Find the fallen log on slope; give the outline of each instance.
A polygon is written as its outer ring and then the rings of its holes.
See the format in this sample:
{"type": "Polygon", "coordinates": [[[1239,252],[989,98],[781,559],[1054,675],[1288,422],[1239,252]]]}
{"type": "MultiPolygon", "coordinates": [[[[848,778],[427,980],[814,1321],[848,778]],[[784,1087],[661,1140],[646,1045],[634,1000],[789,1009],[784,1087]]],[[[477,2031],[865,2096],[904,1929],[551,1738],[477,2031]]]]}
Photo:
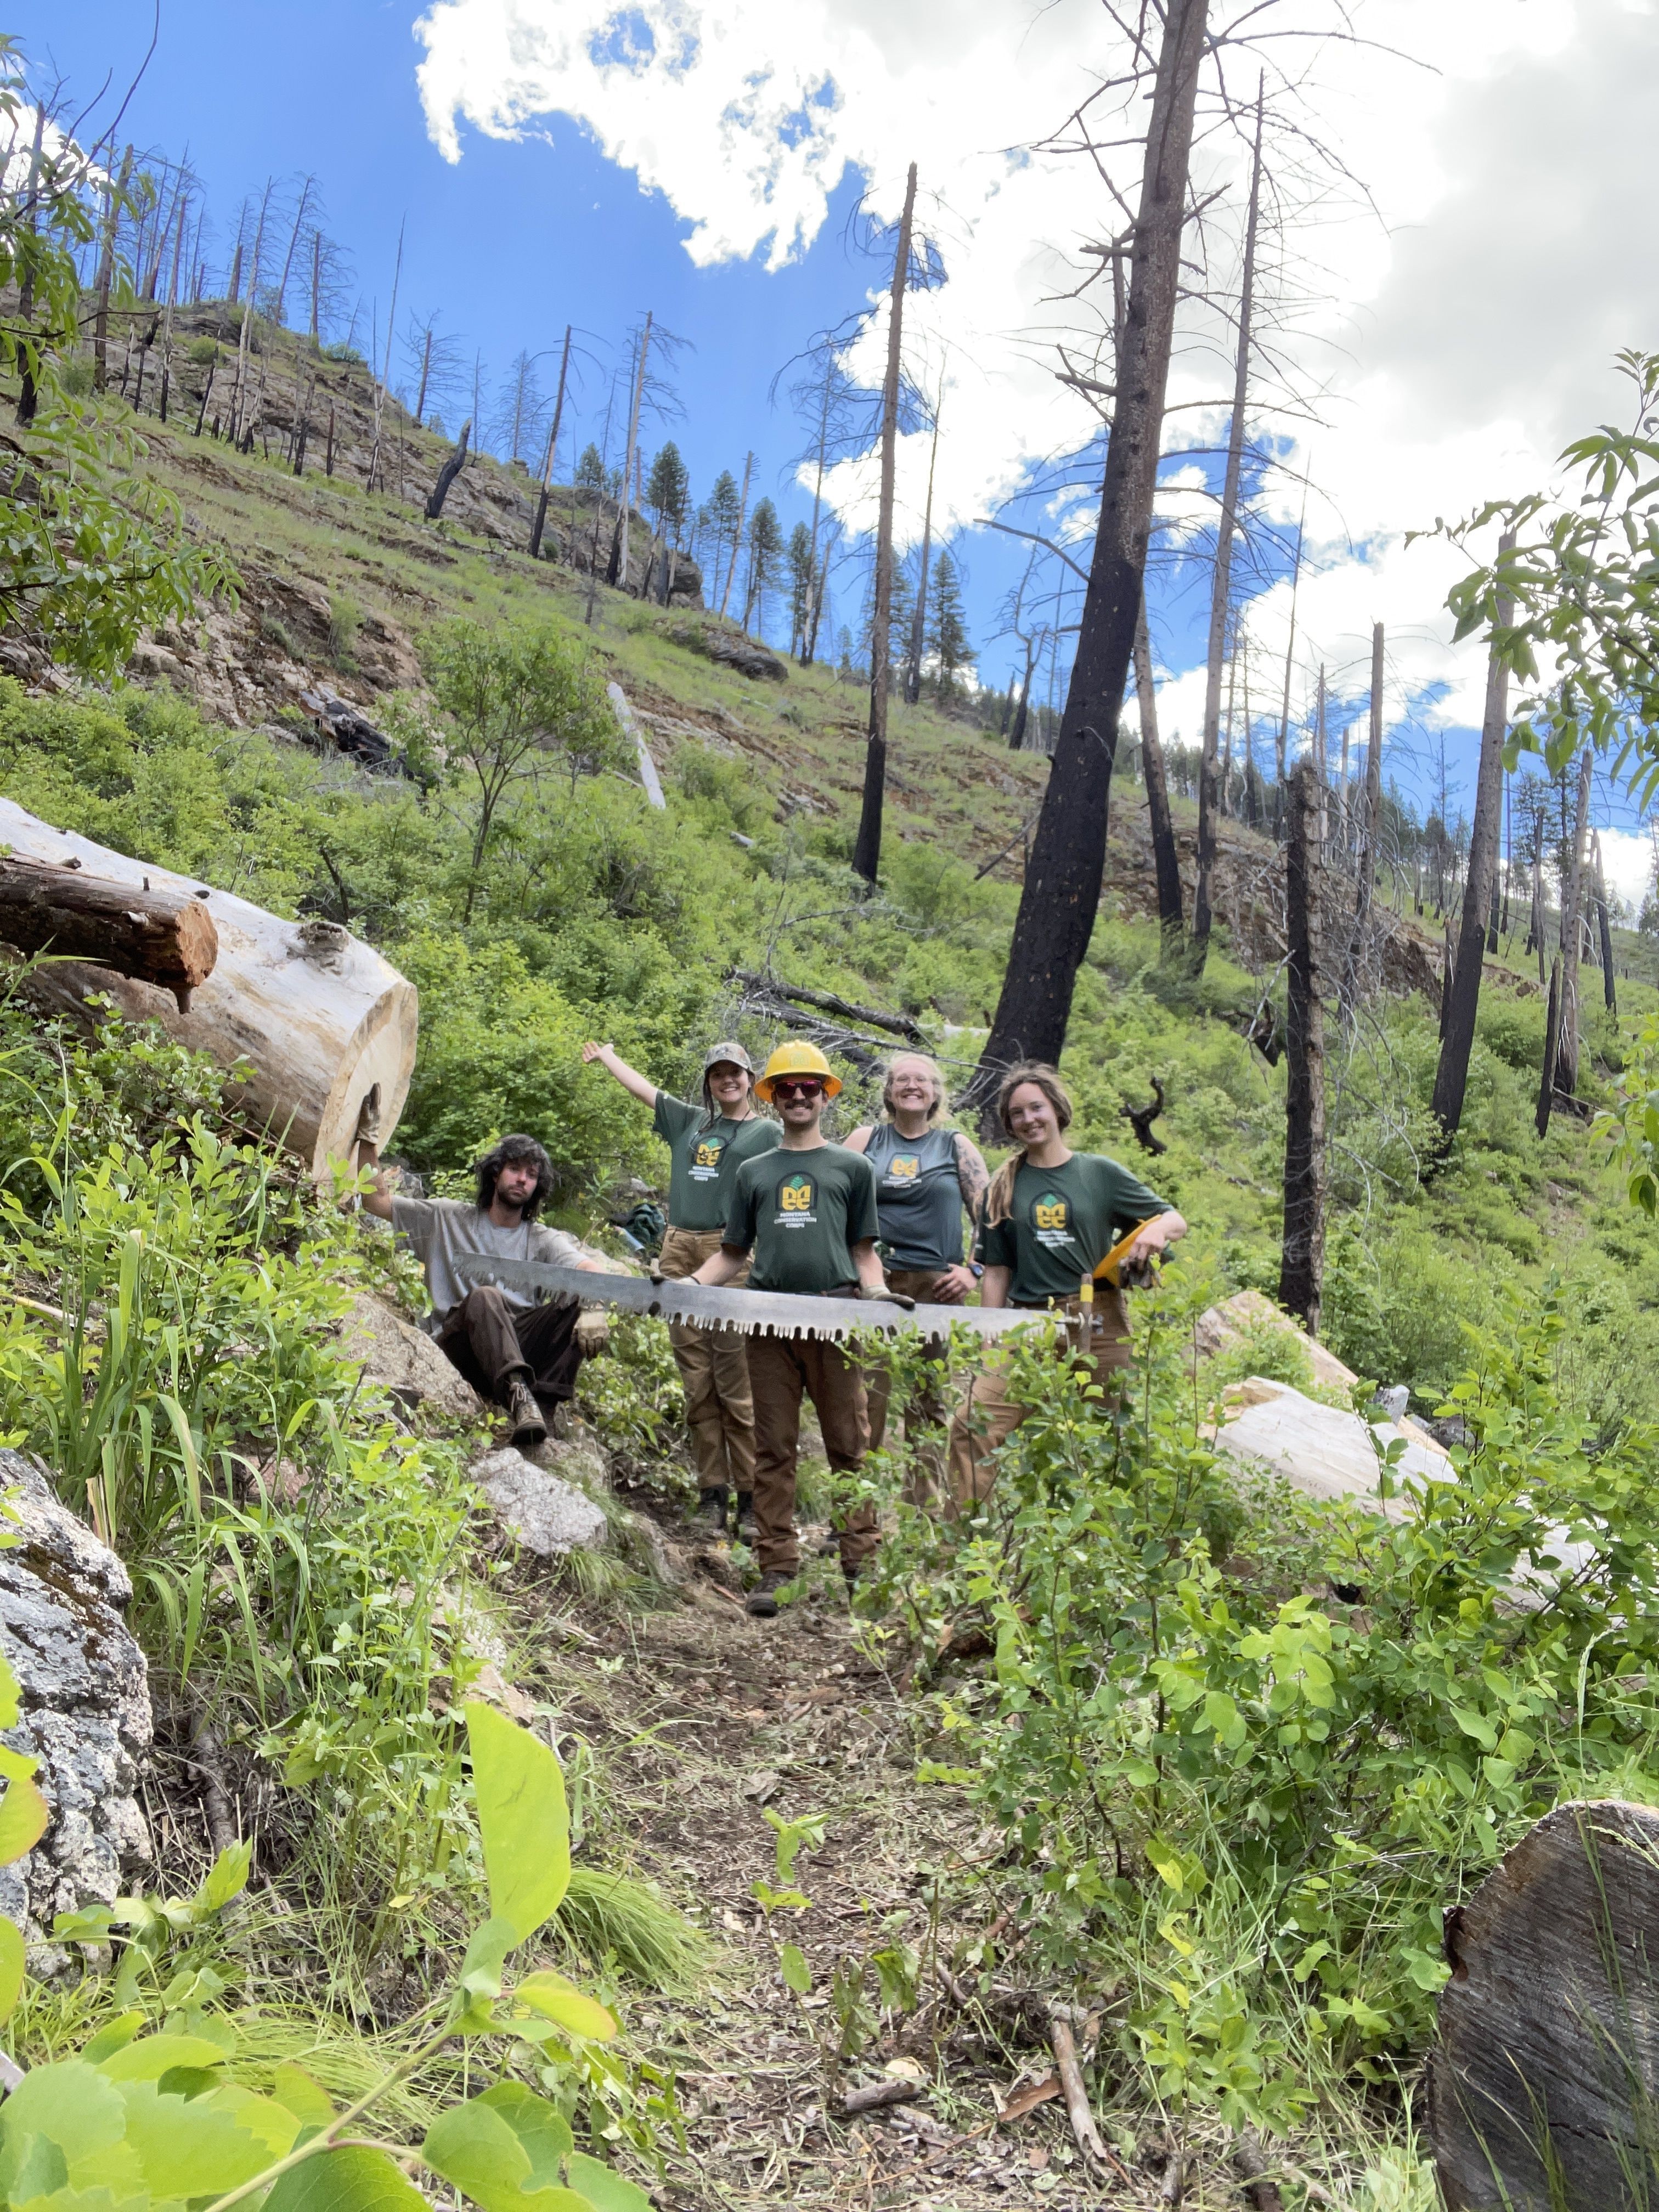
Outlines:
{"type": "Polygon", "coordinates": [[[76,866],[51,865],[15,856],[0,859],[0,941],[24,954],[84,960],[172,993],[180,1014],[189,1012],[193,992],[213,971],[218,954],[217,930],[208,905],[198,893],[154,889],[148,875],[137,886],[76,866]]]}
{"type": "Polygon", "coordinates": [[[226,1067],[245,1062],[233,1095],[239,1110],[260,1123],[319,1176],[349,1153],[365,1105],[373,1098],[383,1146],[400,1115],[413,1067],[417,1024],[416,988],[378,955],[338,925],[321,920],[286,921],[224,890],[201,891],[194,882],[46,824],[9,800],[0,799],[0,842],[22,858],[57,871],[72,859],[84,872],[129,887],[204,902],[216,929],[217,958],[182,1011],[167,988],[84,960],[47,961],[32,973],[29,988],[37,1000],[88,1020],[88,996],[103,994],[131,1020],[157,1019],[180,1043],[207,1053],[226,1067]]]}
{"type": "Polygon", "coordinates": [[[783,985],[763,975],[734,969],[730,976],[752,991],[823,1011],[848,1021],[891,1031],[917,1047],[925,1048],[927,1039],[918,1022],[908,1014],[883,1012],[846,1000],[835,994],[807,988],[783,985]]]}

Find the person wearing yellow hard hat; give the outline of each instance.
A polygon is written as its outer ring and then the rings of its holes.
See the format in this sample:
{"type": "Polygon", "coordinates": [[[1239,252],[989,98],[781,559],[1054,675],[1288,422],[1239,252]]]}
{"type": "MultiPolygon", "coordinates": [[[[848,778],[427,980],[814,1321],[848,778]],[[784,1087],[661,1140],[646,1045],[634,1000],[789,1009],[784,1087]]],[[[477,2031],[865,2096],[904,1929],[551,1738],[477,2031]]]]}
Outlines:
{"type": "MultiPolygon", "coordinates": [[[[821,1127],[825,1106],[842,1088],[823,1052],[809,1043],[790,1043],[772,1053],[755,1088],[757,1098],[775,1105],[783,1130],[778,1150],[745,1159],[738,1169],[721,1247],[691,1279],[714,1285],[732,1283],[753,1255],[750,1288],[804,1296],[888,1296],[877,1249],[877,1181],[868,1160],[825,1138],[821,1127]]],[[[794,1514],[802,1396],[815,1407],[830,1468],[839,1475],[859,1473],[868,1447],[867,1404],[861,1371],[836,1342],[823,1339],[754,1335],[747,1349],[756,1419],[755,1508],[758,1581],[747,1597],[747,1610],[759,1619],[776,1616],[779,1589],[794,1578],[800,1564],[794,1514]]],[[[867,1503],[842,1517],[838,1534],[842,1566],[849,1589],[879,1541],[875,1511],[867,1503]]]]}
{"type": "MultiPolygon", "coordinates": [[[[660,1273],[670,1280],[688,1277],[719,1249],[738,1170],[743,1160],[777,1147],[779,1125],[756,1111],[753,1062],[740,1042],[719,1041],[705,1054],[702,1100],[696,1104],[674,1097],[626,1063],[609,1043],[583,1044],[583,1062],[599,1065],[637,1100],[652,1108],[655,1132],[671,1148],[668,1224],[660,1256],[660,1273]]],[[[752,1526],[755,1419],[745,1338],[732,1331],[707,1330],[671,1322],[670,1340],[681,1376],[700,1489],[698,1516],[722,1534],[734,1507],[738,1532],[747,1536],[752,1526]]]]}

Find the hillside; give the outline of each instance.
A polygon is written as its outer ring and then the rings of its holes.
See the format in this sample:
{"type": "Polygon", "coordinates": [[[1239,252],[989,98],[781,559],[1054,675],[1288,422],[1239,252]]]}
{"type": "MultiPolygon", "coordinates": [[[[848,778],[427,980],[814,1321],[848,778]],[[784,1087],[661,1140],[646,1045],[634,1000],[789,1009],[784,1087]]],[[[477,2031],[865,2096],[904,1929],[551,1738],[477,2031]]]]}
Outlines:
{"type": "MultiPolygon", "coordinates": [[[[559,1750],[579,1874],[554,1952],[626,2021],[622,2045],[516,2043],[502,2063],[672,2207],[1095,2205],[1235,2201],[1241,2129],[1272,2136],[1287,2189],[1361,2212],[1427,2212],[1417,2087],[1439,1980],[1439,1915],[1558,1797],[1639,1786],[1655,1719],[1643,1626],[1595,1583],[1553,1616],[1510,1613],[1499,1554],[1594,1512],[1630,1561],[1652,1554],[1645,1427],[1659,1412],[1659,1261],[1583,1120],[1531,1127],[1544,1012],[1516,943],[1490,967],[1462,1136],[1431,1171],[1440,931],[1392,885],[1375,984],[1331,1059],[1334,1195],[1323,1335],[1357,1371],[1498,1440],[1472,1481],[1401,1528],[1230,1478],[1209,1448],[1212,1395],[1257,1372],[1311,1383],[1304,1346],[1258,1335],[1194,1380],[1194,1329],[1217,1297],[1277,1285],[1284,1130],[1282,867],[1268,838],[1224,826],[1218,945],[1200,979],[1160,966],[1141,787],[1116,781],[1106,890],[1067,1043],[1078,1143],[1123,1154],[1188,1214],[1194,1233],[1142,1315],[1144,1396],[1121,1412],[1041,1378],[1022,1465],[971,1533],[904,1505],[908,1443],[873,1475],[890,1534],[851,1612],[826,1540],[834,1486],[815,1451],[802,1484],[810,1563],[778,1623],[744,1617],[742,1548],[698,1538],[679,1395],[660,1323],[627,1322],[584,1374],[580,1422],[547,1453],[605,1519],[597,1547],[538,1559],[507,1539],[477,1490],[491,1427],[338,1361],[351,1300],[416,1310],[413,1274],[373,1224],[308,1188],[235,1121],[216,1075],[153,1037],[64,1038],[0,1006],[0,1128],[16,1170],[3,1419],[100,1510],[133,1571],[157,1711],[161,1894],[177,1903],[207,1870],[215,1788],[254,1834],[256,1885],[241,1918],[153,1919],[154,1969],[32,1988],[13,2039],[32,2065],[72,2047],[131,1998],[194,2030],[226,1999],[263,2087],[296,2062],[340,2103],[428,2024],[485,1882],[456,1718],[468,1697],[493,1699],[559,1750]],[[1075,2033],[1107,2141],[1098,2169],[1079,2152],[1051,2069],[1055,2019],[1075,2033]],[[1123,1114],[1165,1091],[1149,1158],[1123,1114]]],[[[292,915],[323,915],[370,939],[421,988],[421,1054],[392,1155],[433,1188],[458,1191],[493,1135],[527,1127],[553,1155],[557,1218],[617,1253],[612,1224],[665,1174],[645,1114],[578,1055],[591,1036],[683,1091],[715,1037],[772,1042],[784,985],[914,1021],[955,1079],[973,1066],[995,999],[1045,766],[949,700],[894,705],[886,854],[875,896],[848,867],[863,763],[864,691],[826,666],[744,677],[692,570],[681,605],[645,605],[559,557],[529,560],[530,486],[490,461],[471,463],[440,525],[418,508],[446,447],[394,415],[392,491],[368,493],[362,372],[316,363],[306,473],[294,474],[274,376],[269,459],[145,416],[149,470],[242,576],[241,599],[147,640],[117,692],[82,695],[20,639],[0,645],[0,791],[49,820],[292,915]],[[441,708],[443,640],[461,623],[497,639],[551,635],[582,678],[576,734],[527,753],[487,816],[464,727],[441,708]],[[668,793],[653,811],[596,686],[614,681],[632,704],[668,793]],[[348,702],[391,750],[371,769],[324,694],[348,702]],[[313,465],[323,405],[334,406],[336,476],[313,465]]],[[[1620,1023],[1594,1021],[1585,1100],[1610,1099],[1626,1033],[1659,995],[1621,980],[1620,1023]]],[[[872,1109],[880,1036],[837,1020],[842,1130],[872,1109]]],[[[405,2084],[404,2133],[464,2085],[447,2060],[405,2084]]],[[[614,509],[547,542],[591,555],[614,509]]]]}

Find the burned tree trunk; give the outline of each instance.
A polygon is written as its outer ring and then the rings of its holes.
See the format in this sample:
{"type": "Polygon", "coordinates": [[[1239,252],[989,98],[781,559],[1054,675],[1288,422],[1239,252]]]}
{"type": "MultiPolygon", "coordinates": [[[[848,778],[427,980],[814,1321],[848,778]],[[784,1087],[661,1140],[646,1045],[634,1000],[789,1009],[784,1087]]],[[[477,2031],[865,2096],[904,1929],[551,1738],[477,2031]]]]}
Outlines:
{"type": "Polygon", "coordinates": [[[546,450],[538,504],[528,549],[532,560],[540,556],[566,390],[573,326],[566,325],[555,410],[546,450]]]}
{"type": "Polygon", "coordinates": [[[999,1008],[969,1093],[981,1103],[994,1091],[1006,1066],[1027,1055],[1058,1061],[1064,1043],[1077,975],[1095,925],[1104,867],[1109,799],[1121,710],[1139,617],[1177,295],[1195,100],[1206,23],[1207,0],[1170,0],[1165,10],[1132,252],[1132,273],[1097,535],[1066,707],[1021,899],[999,1008]]]}
{"type": "MultiPolygon", "coordinates": [[[[1431,1105],[1447,1145],[1459,1131],[1475,1030],[1485,952],[1496,894],[1504,794],[1503,750],[1507,724],[1508,667],[1494,648],[1490,655],[1473,824],[1471,831],[1461,924],[1442,1027],[1442,1043],[1431,1105]]],[[[1514,618],[1513,595],[1499,592],[1497,624],[1506,627],[1514,618]]],[[[1514,534],[1507,532],[1498,544],[1499,564],[1514,550],[1514,534]]]]}
{"type": "Polygon", "coordinates": [[[193,990],[214,971],[219,939],[213,918],[202,897],[170,890],[152,890],[147,876],[139,887],[84,872],[78,860],[54,865],[12,857],[0,859],[0,940],[25,954],[87,962],[172,992],[182,1013],[189,1011],[193,990]]]}
{"type": "Polygon", "coordinates": [[[1565,1099],[1577,1094],[1580,1059],[1579,972],[1582,952],[1583,901],[1593,751],[1587,744],[1581,759],[1569,881],[1565,904],[1561,937],[1562,974],[1555,1089],[1565,1099]]]}
{"type": "Polygon", "coordinates": [[[880,479],[871,643],[871,684],[867,739],[860,817],[852,863],[854,872],[872,885],[878,876],[882,838],[890,656],[892,536],[903,298],[908,275],[917,172],[910,164],[895,258],[890,298],[888,355],[883,398],[880,479]]]}
{"type": "Polygon", "coordinates": [[[1352,1021],[1357,997],[1360,965],[1367,958],[1371,907],[1379,851],[1381,824],[1381,759],[1382,751],[1384,628],[1381,622],[1373,626],[1371,679],[1364,811],[1359,848],[1354,919],[1342,984],[1342,1015],[1345,1023],[1352,1021]]]}
{"type": "Polygon", "coordinates": [[[1166,771],[1158,729],[1149,633],[1143,592],[1134,641],[1133,659],[1140,723],[1143,775],[1153,854],[1162,945],[1161,958],[1166,964],[1179,956],[1184,926],[1182,894],[1178,852],[1169,801],[1166,771]]]}
{"type": "Polygon", "coordinates": [[[1286,1120],[1283,1232],[1279,1301],[1316,1337],[1320,1323],[1323,1270],[1326,1164],[1320,834],[1322,787],[1312,757],[1304,754],[1289,778],[1285,874],[1287,915],[1286,1120]]]}
{"type": "Polygon", "coordinates": [[[1617,1017],[1616,986],[1609,912],[1599,834],[1594,839],[1594,883],[1604,990],[1604,1002],[1607,1013],[1617,1017]]]}
{"type": "Polygon", "coordinates": [[[449,492],[465,464],[471,424],[470,420],[464,424],[454,450],[443,465],[424,510],[426,520],[434,521],[440,519],[449,492]]]}
{"type": "Polygon", "coordinates": [[[1558,951],[1551,966],[1539,1097],[1535,1119],[1536,1132],[1541,1139],[1547,1131],[1554,1096],[1559,1038],[1562,958],[1558,951]]]}

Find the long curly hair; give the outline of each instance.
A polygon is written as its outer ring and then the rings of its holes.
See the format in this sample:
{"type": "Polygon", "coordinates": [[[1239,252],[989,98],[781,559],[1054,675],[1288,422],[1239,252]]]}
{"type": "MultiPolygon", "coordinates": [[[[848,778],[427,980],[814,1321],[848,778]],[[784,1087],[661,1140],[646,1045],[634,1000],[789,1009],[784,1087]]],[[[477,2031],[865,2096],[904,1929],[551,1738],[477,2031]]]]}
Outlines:
{"type": "MultiPolygon", "coordinates": [[[[1042,1091],[1054,1109],[1059,1131],[1064,1133],[1073,1121],[1073,1105],[1052,1065],[1030,1060],[1014,1065],[1002,1078],[996,1100],[996,1113],[1004,1133],[1013,1139],[1009,1120],[1009,1104],[1014,1092],[1020,1087],[1034,1085],[1042,1091]]],[[[1015,1179],[1026,1158],[1022,1148],[1015,1150],[998,1170],[988,1190],[984,1221],[988,1228],[1011,1217],[1015,1179]]]]}
{"type": "Polygon", "coordinates": [[[507,1165],[533,1160],[538,1170],[535,1190],[523,1209],[523,1219],[532,1220],[554,1189],[554,1174],[550,1157],[541,1144],[528,1134],[514,1133],[504,1136],[490,1152],[477,1161],[477,1202],[480,1211],[487,1211],[493,1203],[500,1173],[507,1165]]]}

